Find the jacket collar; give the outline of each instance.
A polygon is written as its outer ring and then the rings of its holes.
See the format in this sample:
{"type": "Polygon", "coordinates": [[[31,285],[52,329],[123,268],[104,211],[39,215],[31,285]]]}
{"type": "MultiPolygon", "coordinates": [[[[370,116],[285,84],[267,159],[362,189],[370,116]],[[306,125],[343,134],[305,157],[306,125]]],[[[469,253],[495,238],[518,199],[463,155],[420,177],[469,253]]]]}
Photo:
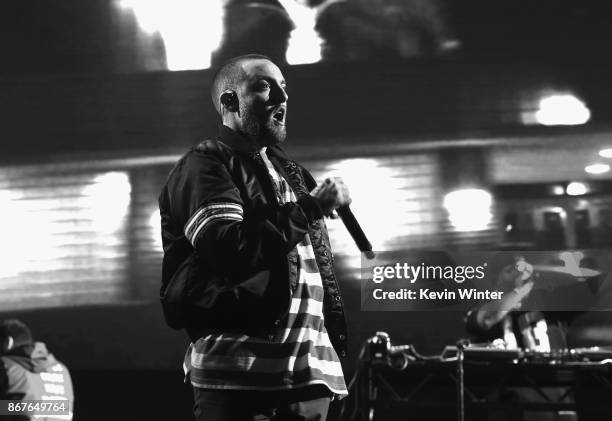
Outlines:
{"type": "Polygon", "coordinates": [[[248,139],[243,135],[227,126],[221,125],[219,129],[218,140],[227,146],[234,151],[237,152],[249,154],[253,154],[258,151],[254,150],[248,139]]]}

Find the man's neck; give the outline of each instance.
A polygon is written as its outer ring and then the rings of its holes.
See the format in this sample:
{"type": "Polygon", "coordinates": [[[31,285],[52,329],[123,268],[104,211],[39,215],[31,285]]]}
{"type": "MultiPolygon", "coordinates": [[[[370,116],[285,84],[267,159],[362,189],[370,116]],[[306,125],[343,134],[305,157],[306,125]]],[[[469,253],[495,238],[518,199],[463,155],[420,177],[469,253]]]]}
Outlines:
{"type": "Polygon", "coordinates": [[[263,155],[266,151],[266,147],[261,145],[257,142],[254,141],[246,134],[227,125],[223,125],[220,131],[220,136],[224,143],[236,150],[250,153],[257,152],[263,155]]]}

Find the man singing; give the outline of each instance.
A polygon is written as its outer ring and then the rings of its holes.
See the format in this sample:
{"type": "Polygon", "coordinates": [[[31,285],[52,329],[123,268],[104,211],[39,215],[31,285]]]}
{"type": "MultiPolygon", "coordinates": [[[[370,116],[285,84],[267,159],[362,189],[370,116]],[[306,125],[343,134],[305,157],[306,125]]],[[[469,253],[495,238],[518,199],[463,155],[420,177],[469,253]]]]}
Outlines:
{"type": "Polygon", "coordinates": [[[212,100],[223,122],[217,139],[203,141],[181,158],[171,172],[159,198],[164,252],[162,288],[178,278],[184,279],[190,304],[184,324],[192,342],[185,357],[185,369],[194,388],[196,420],[245,420],[264,419],[287,420],[325,420],[331,398],[345,396],[347,392],[339,357],[346,357],[347,339],[342,300],[333,270],[333,258],[323,217],[351,201],[347,187],[340,178],[329,178],[318,185],[304,168],[287,158],[279,146],[286,139],[287,86],[280,69],[264,55],[246,55],[232,59],[220,67],[213,79],[211,88],[212,100]]]}

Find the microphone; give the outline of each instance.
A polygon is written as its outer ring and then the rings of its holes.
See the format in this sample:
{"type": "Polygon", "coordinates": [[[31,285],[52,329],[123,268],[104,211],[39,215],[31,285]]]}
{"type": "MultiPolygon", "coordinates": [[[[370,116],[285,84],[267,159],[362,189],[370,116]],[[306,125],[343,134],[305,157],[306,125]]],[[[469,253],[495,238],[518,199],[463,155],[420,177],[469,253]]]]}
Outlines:
{"type": "Polygon", "coordinates": [[[375,257],[375,253],[372,251],[372,247],[366,236],[348,205],[344,205],[336,209],[337,214],[339,215],[344,224],[360,251],[364,253],[367,258],[371,260],[375,257]]]}

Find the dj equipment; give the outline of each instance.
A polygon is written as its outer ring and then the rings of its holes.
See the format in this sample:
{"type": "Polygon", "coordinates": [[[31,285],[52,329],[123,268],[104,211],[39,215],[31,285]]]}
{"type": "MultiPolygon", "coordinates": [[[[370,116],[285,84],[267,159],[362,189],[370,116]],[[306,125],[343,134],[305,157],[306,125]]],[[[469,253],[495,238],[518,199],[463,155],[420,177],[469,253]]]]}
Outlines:
{"type": "MultiPolygon", "coordinates": [[[[568,414],[574,414],[579,405],[575,397],[577,390],[587,394],[604,392],[607,397],[596,409],[606,411],[606,419],[612,419],[612,405],[606,404],[612,397],[612,348],[598,347],[556,350],[545,352],[517,349],[505,349],[499,343],[475,344],[463,339],[454,345],[446,347],[440,355],[426,356],[419,354],[412,345],[394,345],[386,332],[377,332],[375,336],[367,340],[361,354],[361,366],[357,373],[356,410],[352,412],[362,421],[405,419],[454,419],[465,421],[467,411],[469,420],[487,419],[491,411],[564,411],[568,414]],[[395,417],[399,409],[403,415],[395,417]]],[[[580,421],[587,419],[580,415],[580,421]]]]}

